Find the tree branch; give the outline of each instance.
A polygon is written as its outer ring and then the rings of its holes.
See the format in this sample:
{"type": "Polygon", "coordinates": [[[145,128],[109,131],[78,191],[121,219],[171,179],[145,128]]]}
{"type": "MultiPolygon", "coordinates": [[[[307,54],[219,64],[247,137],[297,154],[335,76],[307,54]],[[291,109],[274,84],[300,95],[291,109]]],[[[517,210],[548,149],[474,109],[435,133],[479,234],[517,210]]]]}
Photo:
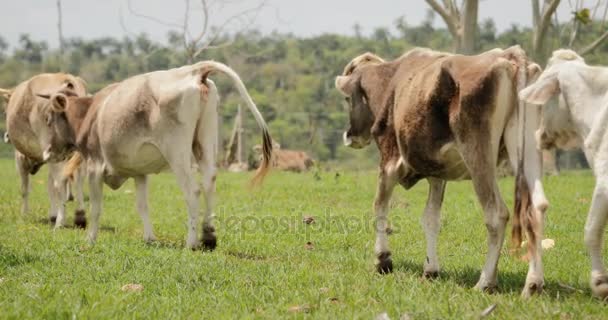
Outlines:
{"type": "Polygon", "coordinates": [[[552,16],[556,10],[561,0],[551,0],[549,3],[544,5],[542,15],[540,16],[539,23],[535,28],[533,40],[533,49],[536,55],[540,55],[541,54],[544,37],[549,25],[551,21],[552,16]]]}
{"type": "Polygon", "coordinates": [[[130,13],[135,16],[141,18],[147,19],[168,27],[179,28],[181,29],[182,26],[178,24],[164,21],[155,17],[142,14],[134,10],[131,4],[131,0],[127,0],[127,6],[130,13]]]}
{"type": "Polygon", "coordinates": [[[425,0],[430,7],[442,17],[448,28],[453,37],[458,38],[458,23],[457,21],[458,17],[454,17],[451,15],[455,12],[450,9],[452,6],[451,4],[449,9],[448,7],[449,12],[442,6],[434,0],[425,0]]]}
{"type": "Polygon", "coordinates": [[[608,29],[607,31],[603,33],[600,37],[590,44],[581,50],[580,50],[579,54],[581,55],[585,55],[590,53],[598,47],[604,40],[608,39],[608,29]]]}

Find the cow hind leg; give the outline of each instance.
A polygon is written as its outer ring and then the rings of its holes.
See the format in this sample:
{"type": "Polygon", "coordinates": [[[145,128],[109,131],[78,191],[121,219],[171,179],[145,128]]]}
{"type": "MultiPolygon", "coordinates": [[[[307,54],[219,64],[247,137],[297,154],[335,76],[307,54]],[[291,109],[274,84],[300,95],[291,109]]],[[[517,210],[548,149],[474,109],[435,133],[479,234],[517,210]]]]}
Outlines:
{"type": "Polygon", "coordinates": [[[484,212],[484,220],[488,233],[487,240],[488,250],[485,263],[478,281],[475,288],[483,291],[492,292],[495,288],[497,284],[497,267],[505,235],[505,230],[509,215],[508,209],[501,196],[495,177],[498,139],[495,139],[496,145],[491,146],[491,140],[481,134],[477,137],[468,137],[468,139],[459,139],[468,142],[459,144],[464,161],[470,172],[474,188],[484,212]]]}
{"type": "Polygon", "coordinates": [[[48,177],[48,188],[51,204],[49,214],[51,222],[53,221],[53,217],[55,217],[55,228],[60,228],[66,226],[65,211],[65,206],[67,199],[67,195],[66,191],[67,187],[67,180],[62,177],[62,165],[57,163],[49,163],[48,168],[49,172],[48,177]]]}
{"type": "Polygon", "coordinates": [[[388,244],[388,235],[387,231],[388,225],[388,205],[396,183],[394,176],[382,168],[381,169],[378,182],[376,195],[374,201],[374,209],[376,217],[376,241],[375,245],[376,263],[377,272],[384,274],[389,273],[393,271],[393,265],[390,250],[388,244]]]}
{"type": "Polygon", "coordinates": [[[202,243],[204,248],[210,250],[215,250],[217,243],[217,237],[215,232],[214,219],[215,198],[217,169],[215,165],[215,157],[211,155],[215,154],[215,152],[211,150],[205,150],[210,152],[203,154],[203,160],[199,162],[199,167],[202,177],[202,187],[205,200],[205,206],[202,231],[202,243]]]}
{"type": "Polygon", "coordinates": [[[603,300],[608,299],[608,274],[603,263],[602,251],[604,231],[608,220],[608,181],[598,181],[594,193],[591,206],[585,226],[585,243],[591,258],[592,269],[591,272],[590,286],[593,294],[603,300]]]}
{"type": "Polygon", "coordinates": [[[197,228],[199,217],[199,202],[200,190],[192,167],[191,150],[176,150],[169,152],[164,156],[167,158],[172,171],[175,174],[178,185],[184,194],[187,205],[189,219],[188,220],[188,232],[186,244],[187,248],[193,249],[198,249],[200,245],[197,235],[197,228]]]}
{"type": "Polygon", "coordinates": [[[91,162],[87,167],[88,171],[89,189],[90,215],[90,222],[88,238],[89,242],[92,244],[96,242],[99,229],[99,219],[102,213],[103,189],[103,169],[101,165],[96,165],[91,162]]]}
{"type": "Polygon", "coordinates": [[[26,166],[26,161],[23,155],[15,151],[15,157],[16,165],[20,178],[21,184],[20,189],[22,201],[21,210],[21,214],[27,214],[29,211],[29,194],[31,189],[30,184],[29,170],[26,166]]]}
{"type": "Polygon", "coordinates": [[[74,218],[74,222],[75,226],[82,229],[86,228],[86,217],[85,213],[84,190],[84,183],[86,171],[86,168],[84,164],[81,164],[81,167],[77,170],[73,185],[75,193],[75,198],[77,205],[74,218]]]}
{"type": "Polygon", "coordinates": [[[437,251],[437,240],[440,228],[440,211],[443,200],[446,183],[444,180],[429,178],[429,193],[422,221],[423,226],[427,243],[427,254],[424,266],[424,272],[423,274],[425,278],[436,278],[439,274],[439,261],[437,251]]]}
{"type": "Polygon", "coordinates": [[[148,198],[147,175],[139,176],[134,178],[135,182],[136,190],[136,202],[137,210],[142,220],[144,227],[144,241],[149,242],[155,241],[156,237],[153,232],[153,228],[149,216],[148,202],[148,198]]]}
{"type": "Polygon", "coordinates": [[[214,250],[217,245],[217,239],[215,226],[213,221],[214,217],[216,182],[217,171],[216,162],[218,139],[218,117],[217,110],[219,101],[217,91],[214,84],[209,83],[210,93],[208,97],[207,103],[198,121],[193,144],[193,154],[198,163],[198,167],[202,177],[201,185],[205,201],[205,206],[202,229],[202,240],[203,248],[209,250],[214,250]]]}
{"type": "Polygon", "coordinates": [[[543,237],[544,216],[548,208],[548,203],[542,186],[542,156],[536,147],[535,132],[540,122],[539,109],[530,107],[526,111],[526,118],[524,130],[524,149],[522,149],[519,131],[523,129],[518,127],[518,115],[516,111],[508,121],[505,129],[504,138],[505,143],[513,170],[517,173],[516,182],[517,199],[513,222],[513,247],[518,249],[522,243],[517,243],[520,239],[521,229],[520,225],[523,225],[528,239],[528,249],[529,267],[524,288],[522,292],[523,298],[542,292],[544,284],[544,275],[542,261],[542,250],[541,245],[543,237]],[[519,163],[518,148],[524,151],[523,160],[523,167],[519,170],[519,163]]]}

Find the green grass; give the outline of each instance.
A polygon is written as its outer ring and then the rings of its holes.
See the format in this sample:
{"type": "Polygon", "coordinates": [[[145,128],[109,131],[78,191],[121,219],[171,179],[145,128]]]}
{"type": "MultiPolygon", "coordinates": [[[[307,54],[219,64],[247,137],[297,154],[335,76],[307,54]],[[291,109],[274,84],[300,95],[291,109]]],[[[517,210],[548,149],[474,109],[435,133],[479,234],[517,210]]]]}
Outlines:
{"type": "MultiPolygon", "coordinates": [[[[132,181],[116,191],[105,190],[101,232],[97,244],[92,247],[86,244],[84,231],[71,228],[55,231],[40,221],[47,216],[46,169],[34,177],[31,201],[32,212],[24,218],[19,212],[18,178],[11,160],[0,161],[0,318],[40,318],[51,319],[76,318],[261,318],[357,318],[370,319],[385,311],[394,320],[406,313],[416,319],[478,318],[481,311],[492,304],[497,304],[492,318],[567,319],[606,318],[608,306],[592,298],[588,288],[589,262],[583,243],[583,228],[594,182],[590,172],[576,172],[545,178],[545,186],[551,205],[546,224],[546,237],[555,239],[557,246],[544,254],[546,289],[540,297],[524,302],[520,297],[528,265],[513,256],[503,253],[499,266],[499,293],[489,295],[472,290],[484,260],[486,233],[481,211],[469,182],[449,183],[443,209],[439,249],[442,272],[438,281],[421,280],[425,246],[420,219],[428,185],[423,181],[410,191],[396,190],[392,200],[390,216],[394,232],[390,239],[395,267],[394,274],[382,276],[374,272],[372,213],[376,176],[375,172],[329,172],[298,174],[273,172],[260,191],[249,191],[246,183],[250,176],[223,172],[218,177],[217,221],[219,244],[215,252],[194,252],[184,248],[187,216],[183,199],[170,174],[151,177],[150,200],[151,216],[159,242],[148,245],[142,241],[142,224],[136,212],[132,181]],[[120,287],[130,283],[142,284],[144,288],[141,292],[123,292],[120,287]],[[316,224],[303,225],[302,216],[314,216],[316,224]],[[311,251],[305,245],[310,241],[314,247],[311,251]]],[[[507,178],[499,181],[504,195],[511,207],[513,179],[507,178]]],[[[70,224],[75,204],[69,203],[70,224]]]]}

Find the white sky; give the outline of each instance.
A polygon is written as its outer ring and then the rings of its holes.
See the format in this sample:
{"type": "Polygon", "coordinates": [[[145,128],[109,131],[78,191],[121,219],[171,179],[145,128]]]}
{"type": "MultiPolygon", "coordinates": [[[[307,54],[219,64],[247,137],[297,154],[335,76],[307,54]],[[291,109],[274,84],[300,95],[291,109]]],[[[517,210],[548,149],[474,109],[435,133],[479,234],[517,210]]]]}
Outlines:
{"type": "MultiPolygon", "coordinates": [[[[353,34],[353,24],[360,23],[364,34],[369,34],[375,27],[393,27],[393,22],[400,16],[405,16],[407,22],[412,25],[418,24],[424,19],[428,6],[424,0],[267,0],[268,5],[260,12],[254,26],[265,34],[274,31],[281,33],[293,33],[299,36],[311,36],[327,33],[353,34]]],[[[131,33],[146,32],[154,40],[165,42],[167,33],[171,28],[149,20],[136,17],[129,12],[126,0],[62,0],[63,8],[63,28],[65,37],[81,37],[87,39],[108,36],[121,38],[131,33]],[[126,29],[121,26],[120,19],[121,14],[126,29]]],[[[57,47],[57,17],[56,0],[2,0],[2,13],[0,19],[0,35],[12,45],[16,44],[20,33],[28,33],[36,40],[45,40],[53,47],[57,47]]],[[[491,16],[496,23],[499,31],[507,28],[512,24],[531,25],[530,0],[481,0],[480,9],[480,21],[491,16]]],[[[132,6],[138,12],[170,22],[182,23],[185,5],[183,0],[131,0],[132,6]]],[[[230,3],[222,8],[214,6],[212,24],[220,23],[233,14],[256,6],[261,0],[216,0],[230,3]]],[[[192,0],[191,20],[193,32],[201,23],[200,1],[192,0]]],[[[566,0],[562,0],[557,13],[561,21],[568,20],[571,10],[566,0]]],[[[443,24],[439,16],[435,16],[435,24],[439,26],[443,24]]]]}

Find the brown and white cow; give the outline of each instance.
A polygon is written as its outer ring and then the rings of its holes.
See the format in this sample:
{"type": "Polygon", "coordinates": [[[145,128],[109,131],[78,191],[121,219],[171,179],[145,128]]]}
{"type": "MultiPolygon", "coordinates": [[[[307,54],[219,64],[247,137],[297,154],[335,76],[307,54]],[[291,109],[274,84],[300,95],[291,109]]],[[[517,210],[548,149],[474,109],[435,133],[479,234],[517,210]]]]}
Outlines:
{"type": "Polygon", "coordinates": [[[608,67],[588,66],[582,57],[573,51],[561,49],[554,52],[546,68],[535,83],[520,92],[520,97],[529,103],[543,105],[552,97],[557,97],[560,104],[552,108],[544,108],[543,126],[537,135],[539,146],[556,146],[562,148],[582,145],[587,160],[591,167],[596,178],[596,183],[591,204],[585,226],[585,243],[591,258],[591,271],[590,284],[593,294],[603,299],[608,298],[608,272],[604,266],[602,254],[604,234],[608,219],[608,79],[608,67]]]}
{"type": "MultiPolygon", "coordinates": [[[[80,78],[69,74],[59,73],[52,74],[41,74],[24,81],[12,90],[0,89],[0,95],[8,100],[6,109],[7,131],[4,138],[5,142],[14,144],[16,165],[21,179],[22,213],[27,213],[29,209],[30,175],[34,175],[46,161],[42,152],[51,144],[50,121],[52,111],[48,106],[47,100],[36,95],[39,94],[48,94],[58,91],[77,96],[86,96],[86,83],[80,78]]],[[[50,202],[49,217],[56,227],[65,226],[65,202],[67,198],[67,180],[63,178],[62,172],[65,164],[64,159],[55,159],[49,163],[48,188],[50,202]]],[[[78,205],[75,217],[75,224],[83,228],[86,223],[84,212],[83,181],[83,175],[78,175],[75,184],[76,197],[78,205]]]]}
{"type": "Polygon", "coordinates": [[[397,182],[408,189],[422,179],[426,179],[430,185],[428,199],[422,221],[427,239],[427,256],[424,265],[424,276],[433,277],[438,275],[437,237],[440,227],[440,210],[447,180],[471,179],[484,212],[485,223],[488,231],[488,252],[480,278],[475,287],[484,291],[494,289],[497,283],[497,266],[504,239],[509,212],[497,186],[496,167],[502,147],[506,149],[511,164],[518,174],[516,209],[514,227],[514,243],[521,244],[521,220],[529,240],[530,266],[522,296],[528,296],[543,289],[543,279],[541,248],[543,217],[548,205],[541,182],[542,167],[541,158],[534,142],[534,133],[540,121],[539,110],[526,107],[517,100],[517,91],[526,86],[529,71],[539,66],[529,65],[525,52],[519,46],[504,50],[496,49],[474,56],[463,56],[417,48],[392,61],[386,61],[370,53],[363,54],[351,61],[336,79],[336,87],[345,96],[350,108],[350,128],[344,134],[344,145],[354,148],[362,148],[374,140],[380,152],[379,178],[374,206],[376,217],[376,241],[377,269],[381,274],[393,270],[387,235],[389,198],[397,182]]]}
{"type": "Polygon", "coordinates": [[[227,75],[234,83],[262,130],[263,140],[264,160],[254,179],[262,179],[267,172],[272,152],[271,140],[266,124],[239,77],[232,69],[218,62],[206,61],[199,63],[165,71],[157,71],[132,77],[119,83],[108,86],[92,97],[71,97],[59,92],[52,96],[49,103],[54,111],[50,124],[53,129],[53,143],[46,151],[51,159],[61,159],[77,150],[76,156],[70,160],[70,166],[77,167],[81,158],[87,160],[91,209],[89,240],[93,243],[97,237],[102,206],[102,188],[104,183],[114,189],[118,188],[130,177],[134,178],[136,186],[137,209],[144,223],[144,239],[149,242],[155,238],[148,215],[147,186],[147,176],[169,168],[176,176],[178,185],[184,194],[189,216],[188,225],[187,248],[199,248],[198,230],[200,186],[194,168],[195,163],[202,176],[202,190],[206,200],[203,224],[203,245],[211,250],[217,245],[213,221],[215,201],[216,161],[216,146],[218,142],[218,109],[219,97],[216,86],[207,78],[210,73],[218,71],[227,75]]]}

